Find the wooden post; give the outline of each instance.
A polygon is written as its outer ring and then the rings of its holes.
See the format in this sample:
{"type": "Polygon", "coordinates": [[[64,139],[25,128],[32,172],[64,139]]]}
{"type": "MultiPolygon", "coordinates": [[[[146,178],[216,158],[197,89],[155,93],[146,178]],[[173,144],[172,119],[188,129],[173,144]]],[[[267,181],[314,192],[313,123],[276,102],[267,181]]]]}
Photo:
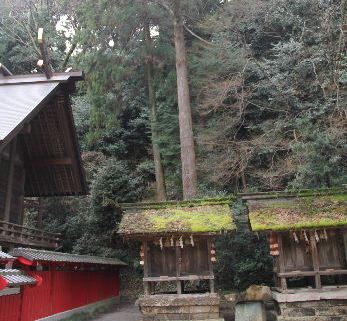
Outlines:
{"type": "Polygon", "coordinates": [[[344,252],[346,263],[347,261],[347,229],[345,228],[343,229],[342,230],[343,240],[344,248],[344,252]]]}
{"type": "Polygon", "coordinates": [[[15,165],[16,148],[17,142],[17,137],[15,137],[12,142],[10,148],[10,158],[9,163],[10,161],[9,167],[7,183],[7,187],[6,194],[5,203],[4,220],[7,222],[11,221],[10,220],[10,214],[12,197],[13,189],[13,180],[15,165]]]}
{"type": "MultiPolygon", "coordinates": [[[[145,278],[149,276],[148,273],[148,244],[147,240],[144,240],[143,242],[144,260],[144,276],[145,278]]],[[[145,296],[148,296],[149,294],[149,283],[145,281],[144,282],[144,292],[145,296]]]]}
{"type": "Polygon", "coordinates": [[[49,79],[53,76],[53,72],[50,59],[48,52],[48,51],[44,38],[43,32],[43,28],[39,28],[38,31],[38,41],[40,50],[41,52],[42,58],[43,59],[38,61],[38,66],[45,69],[44,70],[47,79],[49,79]]]}
{"type": "MultiPolygon", "coordinates": [[[[279,254],[278,258],[279,266],[279,271],[280,273],[284,273],[285,271],[284,254],[283,250],[282,235],[281,233],[278,233],[278,240],[279,254]]],[[[287,282],[285,277],[280,277],[280,286],[282,290],[287,290],[287,282]]]]}
{"type": "Polygon", "coordinates": [[[314,233],[314,231],[310,231],[310,242],[313,266],[315,274],[315,287],[319,289],[322,287],[321,282],[321,278],[319,272],[319,258],[318,254],[316,241],[314,233]]]}
{"type": "MultiPolygon", "coordinates": [[[[209,239],[207,240],[208,250],[208,260],[209,272],[210,276],[214,276],[213,268],[213,264],[211,260],[212,257],[211,252],[212,248],[212,244],[211,239],[209,239]]],[[[215,279],[211,279],[209,280],[210,288],[210,293],[215,293],[214,280],[215,279]]]]}
{"type": "MultiPolygon", "coordinates": [[[[176,276],[179,277],[181,273],[181,260],[182,262],[181,253],[181,249],[180,245],[176,244],[176,276]]],[[[182,285],[181,281],[177,280],[176,282],[177,286],[177,294],[182,294],[182,285]]]]}

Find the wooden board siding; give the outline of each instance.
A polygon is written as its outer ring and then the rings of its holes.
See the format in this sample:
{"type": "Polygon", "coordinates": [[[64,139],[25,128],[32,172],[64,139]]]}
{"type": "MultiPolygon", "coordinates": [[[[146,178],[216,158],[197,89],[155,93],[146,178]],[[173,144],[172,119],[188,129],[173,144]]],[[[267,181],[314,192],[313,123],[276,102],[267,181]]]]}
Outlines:
{"type": "Polygon", "coordinates": [[[345,253],[344,248],[342,230],[328,230],[327,233],[328,237],[328,241],[322,241],[317,243],[317,247],[319,259],[319,263],[320,269],[326,269],[335,268],[342,269],[346,267],[345,253]]]}
{"type": "Polygon", "coordinates": [[[1,153],[0,155],[0,218],[1,220],[4,219],[5,204],[6,198],[6,193],[8,174],[9,166],[9,162],[1,157],[1,153]]]}
{"type": "Polygon", "coordinates": [[[10,146],[1,153],[0,170],[0,219],[16,224],[22,224],[23,216],[24,183],[25,179],[25,173],[22,158],[22,149],[21,151],[19,140],[15,139],[11,142],[10,146]]]}
{"type": "MultiPolygon", "coordinates": [[[[209,275],[209,270],[208,257],[207,240],[204,239],[195,240],[194,248],[192,245],[184,245],[179,254],[180,268],[180,276],[189,275],[209,275]]],[[[177,266],[176,264],[178,260],[176,258],[177,254],[176,249],[179,246],[171,247],[164,246],[162,250],[159,245],[152,242],[148,242],[149,250],[149,259],[150,263],[149,265],[148,276],[152,277],[167,276],[176,276],[177,272],[177,266]]]]}
{"type": "Polygon", "coordinates": [[[282,233],[282,242],[284,257],[283,259],[284,261],[285,272],[300,270],[306,271],[307,270],[312,270],[313,266],[312,257],[309,250],[304,242],[296,243],[289,233],[282,233]]]}
{"type": "MultiPolygon", "coordinates": [[[[295,241],[291,232],[282,232],[278,234],[279,240],[279,252],[277,268],[275,272],[278,278],[281,282],[280,286],[282,290],[287,290],[287,278],[304,277],[314,279],[315,288],[320,288],[325,281],[322,276],[347,276],[346,247],[346,229],[331,229],[324,232],[312,230],[305,232],[307,239],[300,237],[299,243],[295,241]],[[326,232],[327,238],[322,237],[326,232]]],[[[340,282],[344,282],[341,277],[340,282]]]]}
{"type": "Polygon", "coordinates": [[[165,282],[176,283],[177,294],[181,294],[185,292],[185,282],[190,281],[207,280],[210,285],[210,292],[214,294],[214,282],[213,265],[211,260],[212,242],[210,237],[196,237],[192,238],[182,237],[173,239],[167,238],[144,240],[141,249],[144,262],[144,288],[146,296],[155,294],[156,289],[155,284],[165,282]]]}
{"type": "Polygon", "coordinates": [[[153,242],[149,242],[148,247],[149,245],[149,257],[150,263],[149,267],[148,276],[176,276],[176,256],[175,247],[164,247],[162,250],[159,245],[154,244],[153,242]]]}
{"type": "Polygon", "coordinates": [[[181,275],[192,275],[196,274],[207,275],[209,274],[209,270],[208,249],[207,242],[206,238],[201,240],[196,240],[193,248],[191,245],[185,245],[181,252],[182,261],[181,268],[181,275]]]}
{"type": "Polygon", "coordinates": [[[23,212],[24,194],[24,190],[25,174],[24,167],[20,165],[16,166],[15,165],[13,176],[12,195],[11,204],[10,217],[9,221],[12,223],[21,225],[23,222],[23,212]]]}

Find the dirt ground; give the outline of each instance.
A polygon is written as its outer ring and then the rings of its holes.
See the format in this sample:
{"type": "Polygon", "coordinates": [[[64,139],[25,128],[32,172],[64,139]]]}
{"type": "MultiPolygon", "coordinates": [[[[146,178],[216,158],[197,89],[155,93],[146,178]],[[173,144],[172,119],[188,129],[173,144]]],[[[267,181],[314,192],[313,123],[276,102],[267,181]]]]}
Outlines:
{"type": "Polygon", "coordinates": [[[134,303],[121,303],[117,309],[112,312],[109,313],[99,317],[93,320],[94,321],[139,321],[140,315],[139,311],[137,306],[134,305],[134,303]]]}

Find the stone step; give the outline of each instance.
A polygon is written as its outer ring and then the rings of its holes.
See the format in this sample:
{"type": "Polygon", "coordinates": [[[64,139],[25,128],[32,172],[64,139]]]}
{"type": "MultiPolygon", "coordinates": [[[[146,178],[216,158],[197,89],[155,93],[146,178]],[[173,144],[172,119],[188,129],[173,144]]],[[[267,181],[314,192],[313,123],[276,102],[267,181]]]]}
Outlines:
{"type": "Polygon", "coordinates": [[[277,319],[277,321],[347,321],[347,316],[308,316],[296,317],[282,316],[278,316],[277,319]]]}
{"type": "Polygon", "coordinates": [[[324,306],[320,307],[308,307],[286,308],[282,308],[281,311],[281,315],[284,316],[294,317],[311,316],[343,316],[347,315],[347,306],[324,306]]]}

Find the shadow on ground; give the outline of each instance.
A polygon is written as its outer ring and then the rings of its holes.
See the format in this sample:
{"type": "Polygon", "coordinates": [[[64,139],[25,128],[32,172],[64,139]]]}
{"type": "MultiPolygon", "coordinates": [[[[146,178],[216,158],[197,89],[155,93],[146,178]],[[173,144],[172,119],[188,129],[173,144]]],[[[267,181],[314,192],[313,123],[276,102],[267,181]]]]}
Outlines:
{"type": "Polygon", "coordinates": [[[140,314],[137,306],[133,305],[135,304],[131,302],[122,302],[116,309],[93,320],[94,321],[139,321],[140,317],[140,314]]]}

